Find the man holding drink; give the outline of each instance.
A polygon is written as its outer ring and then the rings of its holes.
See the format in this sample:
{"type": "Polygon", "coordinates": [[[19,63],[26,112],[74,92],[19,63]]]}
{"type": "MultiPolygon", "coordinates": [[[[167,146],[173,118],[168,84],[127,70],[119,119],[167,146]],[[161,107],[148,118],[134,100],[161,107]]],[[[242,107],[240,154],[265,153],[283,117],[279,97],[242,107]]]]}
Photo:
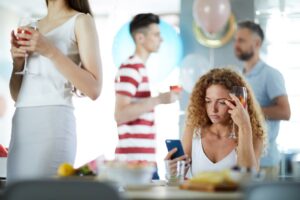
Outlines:
{"type": "MultiPolygon", "coordinates": [[[[172,91],[160,94],[152,98],[151,94],[147,72],[145,65],[151,53],[157,52],[162,41],[159,25],[159,17],[151,13],[143,13],[135,16],[130,23],[130,33],[135,43],[135,52],[126,61],[122,63],[117,74],[115,82],[116,94],[115,117],[118,127],[119,142],[115,151],[117,160],[132,161],[143,161],[156,162],[155,156],[156,150],[156,135],[155,128],[154,109],[157,105],[164,104],[169,104],[178,99],[179,91],[172,91]]],[[[159,179],[158,174],[154,173],[153,179],[159,179]]]]}

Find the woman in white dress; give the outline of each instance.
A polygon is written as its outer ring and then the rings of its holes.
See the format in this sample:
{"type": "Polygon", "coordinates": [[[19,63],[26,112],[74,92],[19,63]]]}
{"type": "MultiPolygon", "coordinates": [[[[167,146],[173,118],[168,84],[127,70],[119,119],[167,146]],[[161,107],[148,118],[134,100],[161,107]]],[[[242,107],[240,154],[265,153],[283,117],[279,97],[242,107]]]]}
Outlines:
{"type": "MultiPolygon", "coordinates": [[[[195,85],[191,95],[187,111],[187,115],[185,129],[182,141],[184,150],[186,155],[176,159],[179,160],[191,158],[191,165],[190,170],[192,176],[200,172],[207,171],[221,170],[235,166],[254,168],[259,169],[259,161],[263,150],[265,138],[265,130],[261,111],[255,99],[251,90],[242,77],[238,74],[230,69],[223,68],[221,69],[213,69],[201,77],[195,85]],[[233,86],[241,86],[246,87],[248,95],[246,102],[247,106],[243,106],[239,99],[234,95],[229,93],[233,86]],[[234,123],[236,138],[231,137],[234,123]]],[[[175,148],[166,155],[167,161],[176,150],[175,148]]]]}
{"type": "Polygon", "coordinates": [[[11,52],[13,60],[13,70],[10,82],[10,89],[11,95],[16,104],[16,108],[13,119],[11,140],[9,150],[7,173],[7,179],[9,183],[15,181],[26,179],[49,177],[56,175],[57,168],[62,162],[74,163],[76,151],[76,125],[73,110],[72,97],[74,93],[74,88],[95,101],[100,94],[102,86],[102,70],[97,33],[88,1],[74,0],[46,0],[48,12],[46,16],[37,22],[38,30],[21,27],[32,34],[19,33],[15,35],[12,31],[11,52]],[[22,71],[24,67],[24,59],[27,55],[27,72],[23,75],[16,73],[22,71]],[[23,40],[16,39],[23,38],[23,40]]]}

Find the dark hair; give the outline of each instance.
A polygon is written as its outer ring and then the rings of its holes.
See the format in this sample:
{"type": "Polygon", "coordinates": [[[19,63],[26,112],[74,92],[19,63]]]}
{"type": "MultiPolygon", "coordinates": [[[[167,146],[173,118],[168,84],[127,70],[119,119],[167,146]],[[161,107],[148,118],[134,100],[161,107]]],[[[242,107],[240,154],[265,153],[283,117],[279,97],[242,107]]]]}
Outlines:
{"type": "MultiPolygon", "coordinates": [[[[90,14],[92,17],[93,15],[90,8],[89,1],[87,0],[66,0],[67,3],[69,7],[79,12],[85,13],[86,14],[90,14]]],[[[46,3],[48,7],[48,0],[46,0],[46,3]]]]}
{"type": "Polygon", "coordinates": [[[137,15],[131,20],[130,25],[130,34],[133,36],[134,33],[138,30],[142,28],[146,28],[147,27],[151,24],[156,23],[154,24],[159,24],[160,20],[159,21],[159,16],[151,13],[142,13],[137,15]]]}
{"type": "Polygon", "coordinates": [[[264,38],[264,34],[262,29],[259,24],[253,23],[255,22],[250,21],[246,20],[248,21],[243,21],[238,23],[238,27],[239,29],[241,28],[245,28],[249,30],[253,33],[257,34],[260,38],[263,43],[264,38]]]}

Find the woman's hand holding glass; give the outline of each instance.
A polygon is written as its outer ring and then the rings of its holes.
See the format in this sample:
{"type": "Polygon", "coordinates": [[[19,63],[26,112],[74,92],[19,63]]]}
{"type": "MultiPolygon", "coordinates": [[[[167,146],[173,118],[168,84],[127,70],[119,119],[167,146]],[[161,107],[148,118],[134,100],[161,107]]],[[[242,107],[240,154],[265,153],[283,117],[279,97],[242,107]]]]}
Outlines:
{"type": "Polygon", "coordinates": [[[19,48],[19,45],[17,43],[17,38],[13,30],[11,33],[11,50],[10,48],[12,59],[13,59],[14,67],[14,71],[22,71],[22,68],[24,64],[26,55],[26,51],[23,49],[19,48]]]}
{"type": "Polygon", "coordinates": [[[15,74],[19,75],[23,75],[26,73],[31,74],[33,74],[28,71],[27,66],[27,60],[29,52],[25,49],[23,47],[24,43],[26,43],[30,42],[30,36],[32,35],[32,31],[36,30],[37,28],[37,22],[35,19],[28,17],[22,17],[19,22],[18,27],[15,34],[12,37],[12,50],[15,52],[12,52],[13,58],[16,58],[14,57],[17,53],[21,53],[23,54],[19,56],[24,58],[23,63],[19,64],[16,65],[19,65],[15,68],[22,68],[22,66],[24,66],[22,71],[18,70],[15,74]]]}
{"type": "Polygon", "coordinates": [[[239,119],[234,120],[232,115],[236,115],[235,110],[232,114],[232,110],[236,109],[237,107],[238,109],[245,108],[242,110],[246,110],[247,108],[247,91],[246,87],[238,86],[234,86],[231,88],[230,95],[230,96],[233,101],[229,101],[231,104],[230,109],[231,109],[229,113],[231,114],[231,118],[233,119],[232,130],[232,131],[229,136],[229,138],[233,139],[237,139],[237,137],[235,131],[235,125],[239,126],[240,127],[235,121],[239,119]]]}
{"type": "Polygon", "coordinates": [[[51,57],[53,53],[52,54],[53,47],[52,43],[45,38],[38,30],[32,30],[29,28],[25,27],[24,30],[27,31],[31,31],[31,33],[30,35],[26,35],[26,39],[28,40],[17,41],[17,44],[21,46],[19,47],[27,52],[31,53],[35,52],[46,57],[51,57]]]}
{"type": "Polygon", "coordinates": [[[30,26],[26,26],[22,27],[19,27],[16,35],[15,36],[17,39],[15,42],[19,52],[25,52],[25,56],[24,69],[20,72],[16,72],[16,74],[23,74],[25,73],[33,75],[38,75],[39,73],[35,70],[28,70],[26,65],[27,63],[27,56],[29,55],[33,56],[34,55],[41,55],[49,58],[53,57],[55,50],[55,48],[53,44],[45,37],[39,32],[37,28],[33,28],[30,26]]]}
{"type": "Polygon", "coordinates": [[[177,148],[174,148],[170,151],[169,151],[164,160],[167,161],[169,161],[170,165],[171,165],[175,168],[172,170],[176,171],[176,166],[178,161],[185,161],[185,171],[184,169],[185,173],[183,174],[186,174],[188,170],[189,169],[191,164],[191,160],[188,155],[184,155],[173,159],[171,159],[172,155],[177,151],[177,148]]]}
{"type": "Polygon", "coordinates": [[[228,111],[231,116],[232,119],[234,124],[233,126],[236,125],[240,128],[248,124],[251,128],[249,115],[247,110],[240,100],[236,95],[230,94],[229,94],[232,100],[232,101],[227,100],[226,102],[225,100],[226,105],[230,108],[228,111]]]}
{"type": "Polygon", "coordinates": [[[235,123],[235,124],[239,125],[245,122],[250,120],[248,112],[246,108],[245,107],[235,95],[231,94],[230,95],[230,96],[234,101],[236,105],[236,106],[232,104],[234,107],[230,107],[234,109],[229,110],[229,114],[230,113],[232,118],[235,123]]]}

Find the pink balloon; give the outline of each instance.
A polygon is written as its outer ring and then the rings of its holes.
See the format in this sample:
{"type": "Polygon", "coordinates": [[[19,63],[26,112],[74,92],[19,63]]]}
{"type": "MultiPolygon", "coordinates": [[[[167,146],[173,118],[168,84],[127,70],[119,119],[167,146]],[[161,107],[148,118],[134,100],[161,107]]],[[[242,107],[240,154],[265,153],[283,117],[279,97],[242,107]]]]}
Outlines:
{"type": "Polygon", "coordinates": [[[229,18],[231,12],[231,8],[229,0],[196,0],[194,1],[193,10],[193,16],[196,23],[201,28],[208,33],[212,34],[217,33],[222,30],[225,26],[229,18]]]}

